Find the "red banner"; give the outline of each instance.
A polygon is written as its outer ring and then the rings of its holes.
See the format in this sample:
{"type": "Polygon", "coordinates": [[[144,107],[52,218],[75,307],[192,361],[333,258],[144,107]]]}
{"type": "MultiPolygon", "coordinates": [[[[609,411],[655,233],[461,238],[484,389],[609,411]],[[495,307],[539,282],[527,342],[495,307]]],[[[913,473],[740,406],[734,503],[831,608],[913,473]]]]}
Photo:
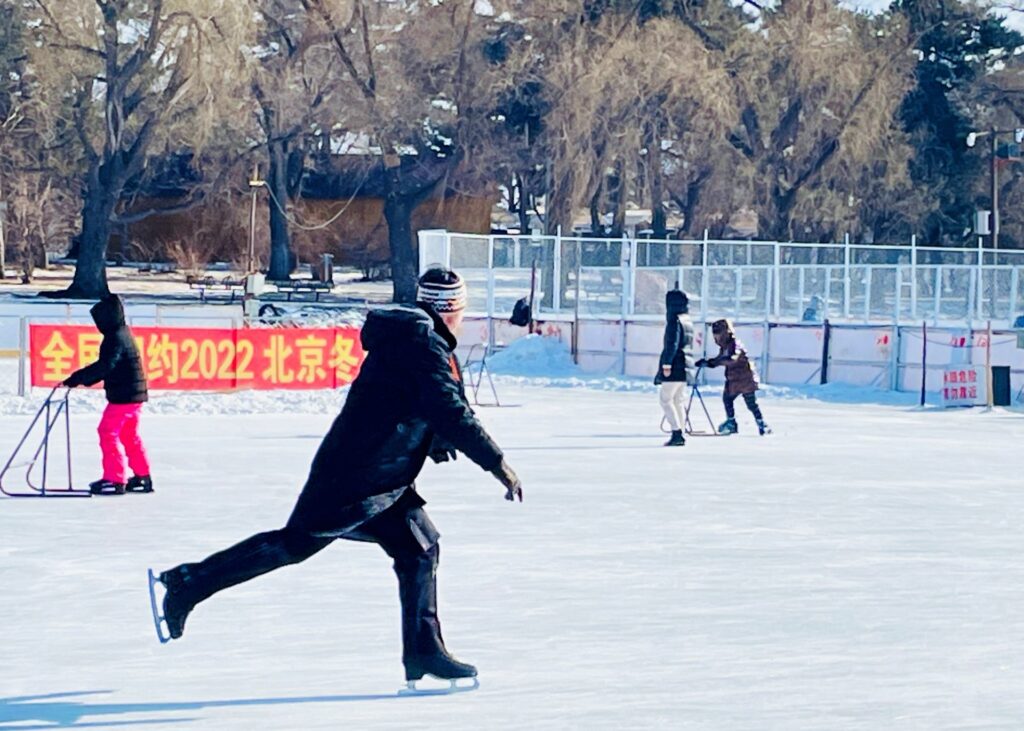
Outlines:
{"type": "MultiPolygon", "coordinates": [[[[354,381],[365,355],[360,345],[358,328],[350,327],[319,329],[258,329],[134,327],[132,331],[140,352],[151,390],[315,389],[336,388],[354,381]]],[[[30,325],[31,386],[55,386],[76,370],[97,360],[102,336],[94,327],[74,325],[30,325]]]]}

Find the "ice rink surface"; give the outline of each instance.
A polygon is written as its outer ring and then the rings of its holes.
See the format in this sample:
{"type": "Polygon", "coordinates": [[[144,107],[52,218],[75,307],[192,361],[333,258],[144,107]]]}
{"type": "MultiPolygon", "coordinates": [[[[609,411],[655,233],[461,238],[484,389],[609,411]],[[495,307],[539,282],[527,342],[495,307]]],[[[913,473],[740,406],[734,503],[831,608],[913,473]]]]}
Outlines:
{"type": "MultiPolygon", "coordinates": [[[[426,468],[418,486],[441,533],[440,610],[447,644],[455,655],[480,667],[481,689],[451,697],[397,698],[402,681],[397,586],[386,556],[376,546],[340,541],[308,561],[226,591],[195,609],[182,640],[159,646],[150,619],[144,572],[201,558],[251,534],[283,526],[332,414],[177,413],[154,404],[142,423],[158,491],[147,497],[0,501],[0,729],[98,728],[195,729],[1024,729],[1024,454],[1024,419],[1019,412],[952,411],[764,397],[763,409],[776,434],[761,439],[740,403],[738,437],[691,439],[684,449],[663,448],[655,393],[504,385],[501,397],[513,407],[478,410],[525,483],[525,503],[508,504],[498,483],[466,460],[426,468]]],[[[100,476],[94,412],[75,412],[71,423],[77,484],[100,476]]],[[[0,421],[4,459],[29,423],[29,415],[11,409],[0,421]]]]}

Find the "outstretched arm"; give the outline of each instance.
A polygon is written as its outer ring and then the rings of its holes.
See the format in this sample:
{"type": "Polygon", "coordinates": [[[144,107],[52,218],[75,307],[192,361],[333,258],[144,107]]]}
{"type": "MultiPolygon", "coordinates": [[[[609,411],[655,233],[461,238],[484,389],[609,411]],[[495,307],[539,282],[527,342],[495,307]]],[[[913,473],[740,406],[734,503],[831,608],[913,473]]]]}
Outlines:
{"type": "Polygon", "coordinates": [[[123,354],[123,348],[118,338],[110,336],[105,336],[101,344],[97,361],[74,372],[64,381],[64,385],[72,388],[80,385],[91,386],[105,379],[123,354]]]}
{"type": "Polygon", "coordinates": [[[505,462],[501,451],[476,417],[462,396],[451,365],[444,352],[430,347],[420,361],[414,364],[414,374],[420,414],[442,440],[455,449],[462,452],[483,469],[492,473],[507,489],[506,499],[517,497],[522,501],[522,488],[516,475],[505,462]]]}

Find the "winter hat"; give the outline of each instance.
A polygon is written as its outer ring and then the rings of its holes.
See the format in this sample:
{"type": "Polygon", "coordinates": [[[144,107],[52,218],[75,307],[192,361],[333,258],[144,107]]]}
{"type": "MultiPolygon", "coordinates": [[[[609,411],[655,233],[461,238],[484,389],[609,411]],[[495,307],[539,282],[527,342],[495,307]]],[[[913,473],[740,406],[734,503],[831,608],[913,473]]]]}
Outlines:
{"type": "Polygon", "coordinates": [[[467,304],[467,291],[463,279],[455,272],[445,267],[438,266],[428,270],[420,277],[418,284],[417,301],[430,306],[438,314],[458,312],[464,310],[467,304]]]}
{"type": "Polygon", "coordinates": [[[666,292],[666,310],[669,315],[676,315],[688,312],[688,297],[685,292],[678,289],[674,289],[666,292]]]}
{"type": "Polygon", "coordinates": [[[712,333],[715,335],[726,334],[733,334],[733,327],[731,322],[727,319],[721,319],[712,323],[712,333]]]}

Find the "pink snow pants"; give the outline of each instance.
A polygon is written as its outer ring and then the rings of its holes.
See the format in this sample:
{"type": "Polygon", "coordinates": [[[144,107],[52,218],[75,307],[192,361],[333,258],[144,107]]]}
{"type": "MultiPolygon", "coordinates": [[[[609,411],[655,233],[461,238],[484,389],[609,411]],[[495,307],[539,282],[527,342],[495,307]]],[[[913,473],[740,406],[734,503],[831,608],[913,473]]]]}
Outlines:
{"type": "Polygon", "coordinates": [[[123,485],[126,481],[125,452],[128,464],[135,476],[150,476],[150,467],[144,446],[138,433],[139,421],[142,407],[142,403],[122,404],[108,403],[97,428],[102,455],[103,479],[123,485]],[[124,454],[120,446],[124,445],[124,454]]]}

